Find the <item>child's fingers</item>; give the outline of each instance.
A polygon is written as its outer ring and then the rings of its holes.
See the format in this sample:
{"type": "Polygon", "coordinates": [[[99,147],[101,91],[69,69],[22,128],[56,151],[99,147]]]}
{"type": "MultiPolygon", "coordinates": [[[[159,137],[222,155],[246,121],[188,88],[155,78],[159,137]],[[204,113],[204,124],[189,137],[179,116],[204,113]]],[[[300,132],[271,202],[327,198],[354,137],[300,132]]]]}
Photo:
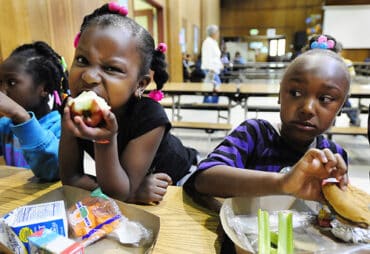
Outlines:
{"type": "Polygon", "coordinates": [[[344,160],[341,155],[337,154],[335,154],[336,159],[337,161],[336,170],[332,172],[332,174],[339,182],[340,187],[344,190],[346,187],[348,183],[348,169],[346,164],[344,160]]]}
{"type": "Polygon", "coordinates": [[[313,148],[311,150],[310,148],[306,154],[307,155],[308,155],[311,161],[319,160],[321,164],[322,163],[327,163],[328,161],[328,159],[325,152],[325,149],[322,150],[313,148]]]}
{"type": "Polygon", "coordinates": [[[103,119],[105,123],[104,126],[104,128],[108,130],[112,133],[116,133],[118,129],[118,125],[117,122],[116,117],[113,112],[112,112],[109,110],[104,110],[103,113],[103,119]]]}
{"type": "Polygon", "coordinates": [[[169,185],[173,185],[171,184],[173,183],[171,178],[168,174],[164,173],[155,173],[154,176],[155,174],[155,178],[165,182],[169,185]]]}

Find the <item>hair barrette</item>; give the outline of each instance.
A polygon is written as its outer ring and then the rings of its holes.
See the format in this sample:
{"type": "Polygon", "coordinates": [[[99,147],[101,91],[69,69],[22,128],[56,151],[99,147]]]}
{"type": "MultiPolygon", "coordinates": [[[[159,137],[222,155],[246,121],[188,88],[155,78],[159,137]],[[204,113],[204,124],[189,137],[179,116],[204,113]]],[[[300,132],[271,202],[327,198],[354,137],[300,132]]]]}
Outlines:
{"type": "Polygon", "coordinates": [[[162,100],[164,97],[164,95],[162,91],[160,90],[152,90],[148,95],[150,98],[158,102],[162,100]]]}
{"type": "Polygon", "coordinates": [[[110,2],[109,4],[108,2],[108,7],[109,11],[116,13],[118,13],[123,16],[127,16],[128,12],[128,9],[126,7],[122,6],[121,6],[116,2],[110,2]]]}
{"type": "Polygon", "coordinates": [[[74,48],[77,48],[81,35],[81,32],[78,32],[75,37],[74,42],[74,48]]]}
{"type": "Polygon", "coordinates": [[[317,48],[322,49],[333,49],[335,47],[335,43],[334,40],[329,39],[324,35],[320,35],[317,39],[317,40],[312,42],[310,46],[312,50],[317,48]]]}
{"type": "Polygon", "coordinates": [[[55,103],[60,106],[61,104],[62,106],[62,103],[59,95],[57,91],[55,89],[53,92],[55,103]]]}
{"type": "Polygon", "coordinates": [[[161,42],[162,43],[159,43],[156,49],[156,50],[161,52],[164,53],[167,51],[167,45],[165,43],[161,42]]]}

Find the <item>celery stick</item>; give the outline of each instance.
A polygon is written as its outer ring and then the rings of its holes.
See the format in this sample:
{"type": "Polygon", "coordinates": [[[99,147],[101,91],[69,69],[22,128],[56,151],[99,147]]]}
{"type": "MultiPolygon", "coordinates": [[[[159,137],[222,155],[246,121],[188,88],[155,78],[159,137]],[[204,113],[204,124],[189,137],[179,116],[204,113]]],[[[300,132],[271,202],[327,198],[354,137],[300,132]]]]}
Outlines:
{"type": "Polygon", "coordinates": [[[270,239],[269,220],[269,215],[267,211],[262,211],[260,208],[258,211],[258,253],[261,254],[270,254],[270,239]]]}
{"type": "Polygon", "coordinates": [[[271,231],[270,234],[271,243],[271,247],[273,247],[277,248],[278,244],[278,233],[273,231],[271,231]]]}
{"type": "Polygon", "coordinates": [[[292,213],[288,213],[280,212],[278,214],[278,244],[277,253],[280,254],[292,254],[294,253],[293,232],[292,213]]]}

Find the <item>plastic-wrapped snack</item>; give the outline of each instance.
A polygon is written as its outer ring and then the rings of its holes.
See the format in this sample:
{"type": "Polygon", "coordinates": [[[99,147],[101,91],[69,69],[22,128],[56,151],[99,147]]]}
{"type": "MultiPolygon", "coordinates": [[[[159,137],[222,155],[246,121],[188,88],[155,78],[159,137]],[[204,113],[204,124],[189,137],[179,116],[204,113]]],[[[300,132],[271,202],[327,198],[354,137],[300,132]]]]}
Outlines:
{"type": "Polygon", "coordinates": [[[73,234],[76,238],[80,238],[82,240],[82,244],[86,247],[96,241],[113,231],[119,225],[122,215],[115,201],[101,192],[100,187],[91,193],[91,195],[76,203],[67,210],[68,221],[73,234]]]}

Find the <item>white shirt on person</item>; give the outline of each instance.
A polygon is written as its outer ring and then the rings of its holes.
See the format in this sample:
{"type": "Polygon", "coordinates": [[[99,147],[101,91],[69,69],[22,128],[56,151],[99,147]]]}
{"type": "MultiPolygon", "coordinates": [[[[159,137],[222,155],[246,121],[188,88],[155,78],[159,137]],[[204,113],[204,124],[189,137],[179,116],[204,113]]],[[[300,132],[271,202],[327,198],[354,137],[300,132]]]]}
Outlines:
{"type": "Polygon", "coordinates": [[[213,71],[218,74],[219,74],[222,69],[223,69],[223,65],[221,61],[221,52],[219,48],[218,44],[216,40],[210,37],[208,37],[203,41],[202,46],[202,51],[201,49],[202,54],[201,69],[204,70],[209,70],[213,71]]]}

